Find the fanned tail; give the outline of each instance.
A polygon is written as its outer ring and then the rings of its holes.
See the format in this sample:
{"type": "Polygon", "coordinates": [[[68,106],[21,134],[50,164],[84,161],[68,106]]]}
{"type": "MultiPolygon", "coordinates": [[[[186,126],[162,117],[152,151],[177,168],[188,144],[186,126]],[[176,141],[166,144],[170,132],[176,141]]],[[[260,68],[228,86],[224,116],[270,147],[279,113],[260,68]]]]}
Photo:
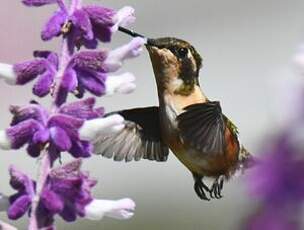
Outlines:
{"type": "Polygon", "coordinates": [[[243,172],[244,172],[244,170],[254,167],[257,163],[258,165],[258,159],[251,154],[242,144],[241,146],[239,156],[239,164],[238,168],[243,172]]]}
{"type": "Polygon", "coordinates": [[[240,150],[239,155],[239,159],[237,165],[235,169],[231,171],[228,177],[237,177],[244,174],[246,170],[251,168],[257,165],[259,161],[256,157],[254,157],[242,144],[240,150]]]}

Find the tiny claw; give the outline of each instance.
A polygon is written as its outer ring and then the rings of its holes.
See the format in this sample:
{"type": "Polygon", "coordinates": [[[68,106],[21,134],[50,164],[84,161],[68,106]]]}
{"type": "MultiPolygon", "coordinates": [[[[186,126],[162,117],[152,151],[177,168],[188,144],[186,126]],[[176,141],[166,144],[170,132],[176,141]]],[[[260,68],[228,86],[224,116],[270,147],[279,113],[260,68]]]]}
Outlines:
{"type": "Polygon", "coordinates": [[[198,197],[202,200],[210,201],[210,200],[206,195],[205,191],[210,193],[210,189],[206,186],[202,180],[202,178],[199,178],[195,177],[194,189],[198,197]]]}
{"type": "Polygon", "coordinates": [[[224,179],[222,178],[219,185],[220,185],[220,190],[222,190],[223,189],[224,179]]]}
{"type": "Polygon", "coordinates": [[[221,199],[223,197],[221,193],[223,188],[224,179],[225,178],[221,176],[217,178],[214,182],[211,188],[210,193],[210,197],[212,198],[221,199]]]}

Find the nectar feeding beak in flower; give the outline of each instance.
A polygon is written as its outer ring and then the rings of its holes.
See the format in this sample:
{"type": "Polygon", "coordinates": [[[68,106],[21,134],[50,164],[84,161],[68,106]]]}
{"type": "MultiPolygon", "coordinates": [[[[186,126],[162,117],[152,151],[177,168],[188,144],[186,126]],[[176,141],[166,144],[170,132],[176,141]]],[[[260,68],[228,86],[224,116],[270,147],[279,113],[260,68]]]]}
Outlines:
{"type": "Polygon", "coordinates": [[[159,100],[159,106],[132,109],[115,112],[122,116],[125,120],[125,128],[117,133],[98,140],[94,144],[94,152],[117,161],[126,161],[146,159],[162,162],[167,160],[170,149],[177,157],[192,173],[194,180],[194,189],[199,198],[203,200],[210,200],[210,198],[222,198],[221,192],[223,188],[224,180],[227,180],[237,172],[249,167],[252,157],[248,151],[241,145],[238,135],[238,129],[223,113],[219,102],[209,100],[200,87],[199,82],[199,72],[202,66],[202,58],[196,50],[189,42],[173,37],[151,39],[120,26],[118,30],[134,37],[146,38],[146,47],[150,56],[156,80],[159,100]],[[214,178],[214,182],[210,188],[202,181],[204,177],[214,178]]]}
{"type": "Polygon", "coordinates": [[[126,28],[120,26],[119,28],[118,26],[118,31],[122,32],[131,36],[132,37],[140,37],[146,39],[146,44],[145,44],[148,49],[152,47],[157,47],[161,45],[159,44],[158,43],[157,39],[147,38],[147,37],[132,30],[130,30],[126,28]]]}

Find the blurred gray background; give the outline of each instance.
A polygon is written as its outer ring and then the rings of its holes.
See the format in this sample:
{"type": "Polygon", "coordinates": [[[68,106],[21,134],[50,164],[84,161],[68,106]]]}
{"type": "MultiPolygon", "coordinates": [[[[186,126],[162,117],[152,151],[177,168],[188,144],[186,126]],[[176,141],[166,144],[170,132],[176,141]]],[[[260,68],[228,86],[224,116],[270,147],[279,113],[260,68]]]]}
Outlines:
{"type": "MultiPolygon", "coordinates": [[[[271,108],[275,95],[272,86],[277,76],[292,74],[289,70],[290,60],[303,37],[304,19],[304,2],[300,0],[254,0],[194,0],[180,1],[166,0],[143,1],[133,0],[126,1],[118,0],[83,1],[87,3],[103,4],[117,9],[127,4],[133,6],[136,10],[137,22],[132,26],[136,31],[151,37],[174,36],[190,41],[203,56],[204,64],[200,78],[202,87],[211,99],[220,100],[224,111],[239,127],[243,144],[252,152],[258,152],[260,144],[266,136],[278,127],[281,114],[271,108]]],[[[186,229],[231,230],[237,229],[255,203],[246,193],[245,184],[246,177],[239,177],[225,185],[223,199],[209,202],[199,201],[193,190],[192,176],[172,154],[167,163],[158,163],[142,161],[135,163],[116,163],[111,160],[93,157],[85,162],[85,166],[99,182],[94,191],[96,197],[114,199],[125,197],[133,198],[137,205],[135,216],[129,221],[119,221],[107,218],[98,222],[82,220],[72,224],[67,224],[60,220],[58,229],[109,229],[113,230],[142,229],[148,230],[163,229],[171,229],[182,230],[186,229]]],[[[17,0],[1,0],[0,15],[0,62],[13,63],[30,59],[33,49],[49,49],[56,50],[59,46],[59,39],[45,44],[40,41],[40,30],[45,20],[55,8],[51,6],[39,8],[26,8],[17,0]]],[[[124,69],[133,72],[137,77],[137,90],[131,95],[119,95],[109,98],[98,98],[98,104],[105,106],[108,111],[119,109],[153,105],[157,104],[156,89],[151,65],[146,51],[138,58],[127,62],[124,69]]],[[[13,191],[8,186],[8,165],[13,164],[36,177],[37,161],[30,158],[22,151],[0,152],[0,191],[8,194],[13,191]]],[[[11,117],[7,109],[10,104],[24,104],[33,98],[30,86],[22,87],[10,87],[1,82],[0,99],[1,110],[0,129],[8,126],[11,117]]],[[[111,46],[115,47],[128,41],[128,37],[122,34],[117,34],[111,46]]],[[[27,218],[23,219],[14,224],[21,229],[26,229],[27,218]]],[[[0,214],[0,219],[6,220],[6,214],[0,214]]],[[[49,100],[44,98],[43,103],[49,104],[49,100]]],[[[285,105],[279,105],[284,111],[285,105]]]]}

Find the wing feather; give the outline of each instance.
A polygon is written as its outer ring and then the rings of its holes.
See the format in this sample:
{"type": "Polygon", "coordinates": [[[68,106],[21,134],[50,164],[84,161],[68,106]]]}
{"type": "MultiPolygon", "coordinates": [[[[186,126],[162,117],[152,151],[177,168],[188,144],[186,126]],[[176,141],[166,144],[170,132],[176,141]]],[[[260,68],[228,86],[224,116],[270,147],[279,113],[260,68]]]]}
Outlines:
{"type": "Polygon", "coordinates": [[[225,124],[224,119],[219,102],[210,102],[194,104],[186,107],[184,112],[177,117],[178,124],[178,128],[180,129],[182,138],[184,142],[189,143],[191,146],[204,153],[213,154],[223,154],[225,150],[225,124]]]}
{"type": "Polygon", "coordinates": [[[133,160],[137,161],[141,159],[145,159],[157,161],[166,161],[168,156],[169,150],[162,140],[160,130],[158,107],[149,107],[145,108],[140,108],[129,110],[127,110],[116,112],[124,117],[126,121],[125,128],[121,132],[105,137],[99,138],[94,144],[94,152],[108,158],[112,158],[116,161],[120,161],[124,160],[128,162],[133,160]]]}

